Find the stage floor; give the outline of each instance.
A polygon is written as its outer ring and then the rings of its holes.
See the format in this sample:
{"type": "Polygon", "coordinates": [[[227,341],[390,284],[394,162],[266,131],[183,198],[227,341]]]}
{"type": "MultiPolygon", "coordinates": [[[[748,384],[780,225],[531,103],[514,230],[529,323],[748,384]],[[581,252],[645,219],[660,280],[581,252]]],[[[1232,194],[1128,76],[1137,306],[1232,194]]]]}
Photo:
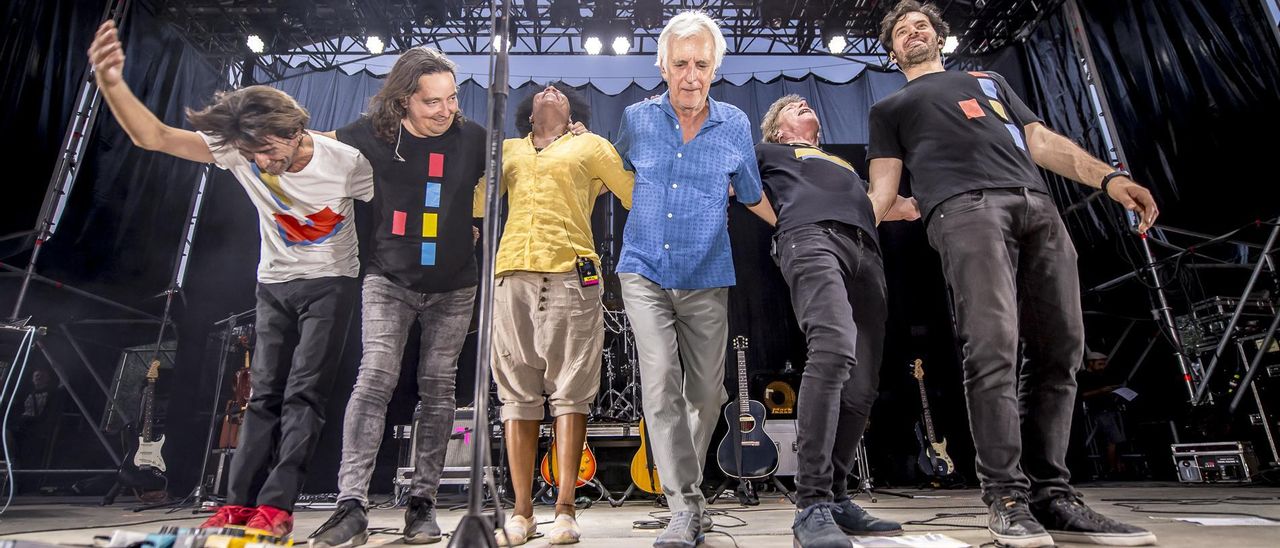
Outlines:
{"type": "MultiPolygon", "coordinates": [[[[1090,505],[1104,514],[1151,529],[1164,547],[1199,547],[1215,545],[1237,547],[1280,547],[1280,526],[1203,526],[1173,520],[1179,517],[1242,517],[1217,514],[1226,511],[1280,520],[1280,488],[1264,487],[1181,486],[1174,484],[1135,484],[1088,485],[1081,489],[1090,505]],[[1136,511],[1121,504],[1136,505],[1136,511]]],[[[84,499],[53,504],[30,498],[14,505],[0,519],[0,538],[31,540],[69,545],[91,545],[94,535],[108,535],[117,528],[151,532],[164,525],[196,525],[204,518],[183,510],[169,515],[158,509],[134,514],[123,502],[106,509],[84,499]]],[[[979,546],[991,540],[985,529],[986,517],[977,490],[911,491],[906,492],[935,498],[906,499],[881,494],[874,504],[861,495],[854,500],[877,515],[905,522],[908,535],[938,533],[979,546]]],[[[791,547],[790,525],[795,511],[784,499],[762,497],[760,506],[744,507],[724,498],[713,506],[715,525],[704,546],[756,548],[791,547]]],[[[601,502],[580,513],[579,520],[585,532],[581,546],[607,546],[611,548],[649,547],[658,531],[634,528],[634,521],[652,519],[650,514],[667,512],[640,500],[615,508],[601,502]]],[[[300,510],[296,516],[296,538],[302,541],[329,516],[329,510],[300,510]]],[[[382,509],[371,512],[370,526],[397,529],[402,526],[402,509],[382,509]]],[[[440,522],[448,532],[465,512],[456,510],[439,512],[440,522]]],[[[398,535],[374,534],[368,545],[401,545],[398,535]]],[[[534,514],[543,521],[552,518],[552,507],[538,506],[534,514]]],[[[526,545],[532,548],[547,547],[546,540],[537,539],[526,545]]]]}

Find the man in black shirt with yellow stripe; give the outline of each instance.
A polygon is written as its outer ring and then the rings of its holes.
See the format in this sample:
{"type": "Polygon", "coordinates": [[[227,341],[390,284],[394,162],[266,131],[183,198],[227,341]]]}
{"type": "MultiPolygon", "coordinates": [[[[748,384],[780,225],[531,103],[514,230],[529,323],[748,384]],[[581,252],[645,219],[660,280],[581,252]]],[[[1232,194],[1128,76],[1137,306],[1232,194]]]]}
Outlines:
{"type": "Polygon", "coordinates": [[[885,280],[876,227],[878,216],[892,221],[916,213],[913,202],[901,199],[893,210],[877,215],[868,196],[868,186],[848,162],[819,148],[820,124],[817,115],[804,98],[790,94],[775,101],[761,121],[763,140],[755,149],[760,175],[772,210],[760,215],[776,228],[773,256],[789,286],[794,311],[807,340],[808,354],[799,395],[797,415],[800,459],[796,479],[798,512],[793,524],[794,543],[801,548],[845,548],[850,546],[847,534],[884,536],[902,534],[901,524],[873,517],[849,499],[846,482],[872,406],[876,401],[887,312],[885,280]]]}
{"type": "Polygon", "coordinates": [[[1112,520],[1087,508],[1070,485],[1065,460],[1076,388],[1074,374],[1082,362],[1084,339],[1075,249],[1036,166],[1101,190],[1140,217],[1139,231],[1149,228],[1159,213],[1150,193],[1131,179],[1044,126],[996,73],[944,71],[940,51],[948,29],[935,6],[902,0],[882,20],[880,41],[909,80],[905,87],[871,107],[869,148],[871,197],[879,209],[894,200],[904,167],[912,175],[912,189],[921,209],[931,245],[940,252],[944,274],[952,292],[963,357],[970,424],[977,453],[976,468],[989,509],[989,529],[999,543],[1012,546],[1052,546],[1055,540],[1113,545],[1150,545],[1157,539],[1148,531],[1112,520]],[[1025,341],[1024,362],[1020,366],[1019,340],[1025,341]]]}

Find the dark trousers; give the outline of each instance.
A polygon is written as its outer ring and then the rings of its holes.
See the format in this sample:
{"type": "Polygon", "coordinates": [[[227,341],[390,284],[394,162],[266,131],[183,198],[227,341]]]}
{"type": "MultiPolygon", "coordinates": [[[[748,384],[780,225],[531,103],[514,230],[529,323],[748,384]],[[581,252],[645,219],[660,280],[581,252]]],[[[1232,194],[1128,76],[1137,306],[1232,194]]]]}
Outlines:
{"type": "Polygon", "coordinates": [[[787,230],[775,239],[775,257],[790,288],[794,312],[806,337],[808,354],[799,395],[797,418],[799,461],[796,479],[798,507],[803,508],[819,502],[847,499],[847,480],[877,392],[887,312],[883,263],[875,243],[864,233],[840,222],[803,225],[787,230]]]}
{"type": "Polygon", "coordinates": [[[976,469],[987,501],[1013,493],[1028,493],[1035,502],[1072,492],[1065,463],[1076,391],[1075,373],[1082,361],[1084,337],[1075,249],[1052,200],[1047,195],[1025,189],[976,190],[956,196],[938,205],[926,229],[931,245],[940,253],[944,274],[951,290],[963,360],[969,420],[977,454],[976,469]]]}
{"type": "Polygon", "coordinates": [[[237,446],[230,468],[227,504],[247,506],[267,505],[291,512],[306,475],[306,466],[319,440],[325,420],[325,406],[333,386],[357,300],[360,281],[354,278],[328,277],[257,285],[256,338],[250,372],[252,390],[237,446]]]}

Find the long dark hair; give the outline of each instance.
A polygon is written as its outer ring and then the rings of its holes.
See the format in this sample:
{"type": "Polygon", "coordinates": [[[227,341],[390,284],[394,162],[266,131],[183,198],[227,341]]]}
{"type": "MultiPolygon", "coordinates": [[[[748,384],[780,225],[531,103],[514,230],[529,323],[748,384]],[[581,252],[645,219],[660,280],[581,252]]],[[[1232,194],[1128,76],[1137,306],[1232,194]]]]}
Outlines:
{"type": "Polygon", "coordinates": [[[233,146],[263,147],[269,145],[268,137],[273,136],[287,139],[295,137],[309,123],[309,113],[285,92],[268,86],[256,85],[235,90],[218,92],[214,97],[214,102],[202,110],[186,109],[186,115],[193,128],[214,137],[213,146],[219,147],[229,143],[233,146]]]}
{"type": "MultiPolygon", "coordinates": [[[[370,119],[375,136],[387,143],[395,142],[401,122],[407,114],[405,103],[406,99],[418,91],[418,83],[421,76],[447,72],[454,75],[456,82],[456,64],[450,60],[442,53],[434,49],[420,46],[405,51],[399,58],[386,78],[382,88],[371,98],[367,115],[370,119]]],[[[457,111],[456,120],[462,120],[461,111],[457,111]]]]}
{"type": "MultiPolygon", "coordinates": [[[[571,121],[580,122],[589,129],[590,125],[591,111],[589,103],[577,90],[562,82],[557,81],[551,84],[565,96],[570,108],[569,113],[571,121]]],[[[521,137],[532,132],[532,125],[529,119],[532,115],[534,96],[546,87],[542,86],[539,91],[529,95],[518,104],[515,115],[515,126],[521,137]]]]}

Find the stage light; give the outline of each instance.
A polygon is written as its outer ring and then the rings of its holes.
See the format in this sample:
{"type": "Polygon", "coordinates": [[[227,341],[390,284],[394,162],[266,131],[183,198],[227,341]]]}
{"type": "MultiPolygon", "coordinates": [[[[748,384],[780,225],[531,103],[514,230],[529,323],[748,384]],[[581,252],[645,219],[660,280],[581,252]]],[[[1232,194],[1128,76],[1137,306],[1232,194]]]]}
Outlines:
{"type": "Polygon", "coordinates": [[[625,55],[629,50],[631,46],[630,40],[625,36],[616,36],[612,43],[612,49],[615,55],[625,55]]]}
{"type": "Polygon", "coordinates": [[[943,54],[951,54],[955,52],[958,48],[959,43],[957,38],[953,36],[950,36],[945,39],[944,45],[942,51],[943,54]]]}
{"type": "Polygon", "coordinates": [[[797,5],[791,2],[779,0],[761,0],[758,10],[762,23],[767,27],[773,29],[780,29],[787,25],[793,17],[798,11],[797,5]]]}
{"type": "Polygon", "coordinates": [[[823,44],[827,47],[828,51],[833,54],[843,54],[848,44],[846,35],[847,35],[846,25],[841,21],[833,21],[824,24],[821,30],[821,36],[823,44]]]}
{"type": "Polygon", "coordinates": [[[246,44],[251,52],[260,54],[265,50],[265,45],[260,36],[256,34],[251,34],[247,37],[246,44]]]}
{"type": "Polygon", "coordinates": [[[552,0],[548,10],[548,14],[551,20],[553,26],[560,28],[571,28],[577,25],[581,19],[580,8],[577,0],[552,0]]]}
{"type": "Polygon", "coordinates": [[[664,22],[663,11],[663,6],[661,0],[636,0],[633,9],[633,13],[635,25],[639,28],[656,28],[662,26],[664,22]]]}
{"type": "Polygon", "coordinates": [[[365,43],[370,54],[379,55],[383,53],[385,45],[382,39],[376,35],[369,35],[365,43]]]}
{"type": "Polygon", "coordinates": [[[508,37],[496,36],[493,37],[492,44],[497,51],[501,51],[504,49],[509,49],[512,45],[517,43],[518,26],[514,20],[508,22],[508,37]]]}
{"type": "Polygon", "coordinates": [[[591,19],[582,26],[580,38],[583,50],[592,55],[599,55],[603,50],[606,39],[611,35],[609,22],[598,19],[591,19]]]}
{"type": "Polygon", "coordinates": [[[599,37],[593,36],[583,38],[582,46],[589,55],[599,55],[603,49],[603,45],[599,37]]]}
{"type": "Polygon", "coordinates": [[[430,1],[422,3],[422,13],[421,17],[422,25],[429,28],[443,25],[449,17],[449,6],[443,1],[430,1]]]}

